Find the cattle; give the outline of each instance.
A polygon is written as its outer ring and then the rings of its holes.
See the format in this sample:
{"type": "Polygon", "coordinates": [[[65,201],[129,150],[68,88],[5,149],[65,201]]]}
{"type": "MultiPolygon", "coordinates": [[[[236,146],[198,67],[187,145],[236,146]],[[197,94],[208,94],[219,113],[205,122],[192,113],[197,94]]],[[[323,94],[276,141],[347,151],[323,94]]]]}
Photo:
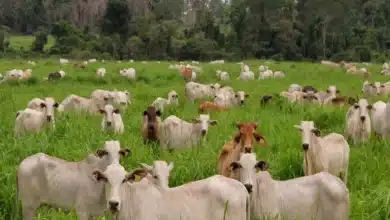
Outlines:
{"type": "Polygon", "coordinates": [[[331,101],[331,99],[335,98],[340,92],[340,91],[336,86],[332,85],[331,86],[330,85],[326,91],[326,92],[321,91],[316,94],[318,95],[316,95],[321,103],[324,104],[326,104],[331,101]]]}
{"type": "Polygon", "coordinates": [[[216,103],[208,101],[207,101],[200,103],[199,112],[200,113],[206,113],[212,111],[217,111],[219,112],[228,110],[223,106],[217,105],[216,103]]]}
{"type": "Polygon", "coordinates": [[[104,149],[97,149],[96,155],[90,154],[83,160],[75,162],[61,159],[47,155],[43,153],[38,153],[26,158],[21,162],[17,171],[17,194],[22,203],[23,216],[24,220],[33,220],[35,215],[36,209],[43,203],[59,207],[65,209],[70,209],[74,208],[80,220],[88,220],[90,217],[103,215],[105,210],[105,197],[100,195],[104,192],[104,185],[93,180],[91,172],[95,169],[100,169],[105,170],[108,165],[113,164],[119,164],[120,156],[126,156],[131,154],[130,149],[121,149],[119,141],[106,141],[104,145],[104,149]]]}
{"type": "Polygon", "coordinates": [[[336,220],[349,220],[349,191],[345,184],[338,178],[326,172],[322,172],[309,176],[301,177],[285,181],[274,180],[268,170],[269,164],[264,161],[256,161],[256,153],[241,153],[239,161],[232,162],[230,166],[233,172],[233,175],[238,177],[251,195],[251,210],[252,217],[263,219],[310,220],[314,219],[323,220],[331,219],[336,220]]]}
{"type": "Polygon", "coordinates": [[[160,119],[161,114],[162,113],[153,106],[148,106],[146,110],[143,113],[144,118],[143,119],[142,136],[143,134],[144,143],[151,142],[158,142],[160,138],[159,135],[160,135],[161,117],[160,119]]]}
{"type": "Polygon", "coordinates": [[[104,109],[100,109],[99,112],[104,115],[103,119],[101,123],[102,130],[110,132],[114,132],[116,134],[122,134],[124,131],[124,126],[121,115],[120,116],[120,111],[118,108],[114,108],[112,105],[108,104],[109,105],[105,105],[104,109]]]}
{"type": "Polygon", "coordinates": [[[309,85],[307,85],[303,87],[302,92],[306,92],[313,91],[315,93],[319,92],[317,90],[317,89],[309,85]]]}
{"type": "Polygon", "coordinates": [[[91,99],[93,100],[92,104],[96,104],[96,108],[99,109],[105,108],[103,107],[108,104],[114,105],[115,103],[115,94],[110,91],[98,89],[96,90],[95,90],[91,93],[90,98],[91,99]]]}
{"type": "Polygon", "coordinates": [[[263,80],[267,78],[272,78],[274,73],[273,72],[272,70],[265,70],[264,72],[260,72],[259,74],[259,78],[257,79],[262,80],[263,80]]]}
{"type": "Polygon", "coordinates": [[[204,179],[185,184],[177,187],[164,189],[157,186],[146,168],[139,168],[127,173],[123,167],[119,164],[111,164],[105,171],[97,170],[93,171],[94,178],[99,182],[105,183],[106,192],[98,196],[106,195],[106,207],[114,215],[117,220],[130,220],[134,219],[145,220],[150,220],[154,219],[163,220],[181,219],[190,220],[212,220],[216,219],[235,220],[243,220],[251,218],[246,211],[249,195],[242,184],[237,181],[223,176],[217,175],[204,179]],[[141,176],[141,181],[134,183],[136,175],[141,176]]]}
{"type": "Polygon", "coordinates": [[[62,65],[68,64],[69,62],[69,60],[68,59],[60,58],[59,60],[59,64],[62,65]]]}
{"type": "Polygon", "coordinates": [[[302,91],[302,87],[300,85],[296,84],[291,84],[288,90],[289,93],[290,91],[290,93],[294,91],[302,91]]]}
{"type": "Polygon", "coordinates": [[[274,96],[269,95],[265,95],[261,98],[260,103],[262,106],[263,106],[269,103],[273,97],[274,96]]]}
{"type": "Polygon", "coordinates": [[[120,75],[129,79],[134,80],[136,79],[136,70],[133,68],[130,68],[126,69],[120,70],[120,75]]]}
{"type": "Polygon", "coordinates": [[[382,101],[379,101],[373,104],[372,117],[372,127],[376,135],[385,139],[386,139],[390,137],[390,126],[389,122],[390,114],[390,103],[386,103],[382,101]]]}
{"type": "Polygon", "coordinates": [[[131,105],[131,96],[130,92],[126,90],[122,91],[119,91],[115,89],[114,91],[111,91],[111,93],[114,99],[113,102],[116,105],[122,106],[123,107],[127,107],[130,103],[131,105]]]}
{"type": "Polygon", "coordinates": [[[328,172],[338,177],[347,184],[349,160],[349,154],[350,150],[347,142],[341,134],[333,133],[321,137],[320,129],[316,128],[313,121],[301,121],[301,125],[294,125],[294,127],[300,130],[302,139],[302,146],[304,153],[303,167],[305,176],[307,176],[324,171],[328,172]]]}
{"type": "Polygon", "coordinates": [[[27,108],[23,110],[17,112],[15,122],[15,127],[14,131],[16,135],[21,135],[27,132],[40,132],[42,128],[48,127],[55,128],[54,110],[52,109],[58,107],[58,103],[55,103],[54,98],[47,98],[39,104],[41,109],[37,110],[27,108]]]}
{"type": "Polygon", "coordinates": [[[218,70],[217,69],[216,74],[217,78],[223,81],[226,81],[230,79],[229,74],[227,72],[218,70]]]}
{"type": "Polygon", "coordinates": [[[297,102],[301,104],[310,103],[318,104],[321,105],[322,103],[318,96],[318,94],[313,92],[314,91],[309,91],[305,93],[301,93],[301,96],[297,96],[301,98],[301,99],[298,98],[297,102]]]}
{"type": "Polygon", "coordinates": [[[0,80],[3,80],[3,76],[0,72],[0,80]]]}
{"type": "Polygon", "coordinates": [[[356,145],[360,142],[367,142],[371,134],[371,120],[368,112],[372,109],[372,105],[368,104],[367,99],[360,99],[358,103],[354,103],[348,110],[346,117],[346,124],[344,132],[344,136],[347,138],[353,138],[354,145],[356,145]]]}
{"type": "Polygon", "coordinates": [[[215,61],[210,61],[210,64],[224,64],[225,63],[224,60],[213,60],[215,61]]]}
{"type": "Polygon", "coordinates": [[[249,97],[249,94],[247,94],[243,91],[239,91],[235,92],[234,91],[231,87],[223,87],[217,91],[215,96],[214,101],[218,106],[222,106],[226,108],[232,107],[233,106],[244,105],[245,101],[246,100],[244,99],[249,97]]]}
{"type": "Polygon", "coordinates": [[[264,72],[269,69],[268,66],[260,65],[258,69],[259,69],[259,72],[264,72]]]}
{"type": "Polygon", "coordinates": [[[174,166],[173,162],[169,163],[169,165],[166,161],[158,160],[154,160],[152,164],[153,165],[149,165],[144,163],[140,163],[140,164],[147,172],[149,174],[152,176],[152,180],[153,184],[163,189],[168,189],[169,187],[169,180],[170,172],[174,167],[174,166]]]}
{"type": "Polygon", "coordinates": [[[159,97],[151,104],[157,108],[155,109],[161,110],[159,111],[163,112],[166,105],[178,105],[178,96],[177,92],[173,90],[168,93],[168,99],[162,98],[163,97],[159,97]]]}
{"type": "Polygon", "coordinates": [[[93,99],[89,99],[79,96],[72,94],[68,96],[60,103],[60,104],[58,108],[58,112],[69,112],[73,111],[80,112],[87,112],[91,114],[93,114],[98,113],[101,105],[105,106],[105,105],[113,103],[111,101],[107,100],[103,100],[102,104],[99,100],[93,99]]]}
{"type": "Polygon", "coordinates": [[[99,77],[104,77],[106,72],[106,69],[104,68],[99,68],[96,72],[96,76],[99,77]]]}
{"type": "Polygon", "coordinates": [[[253,140],[254,138],[258,144],[262,139],[265,146],[267,143],[263,135],[256,131],[256,129],[260,122],[250,123],[242,123],[238,121],[236,124],[238,131],[235,136],[231,140],[224,144],[223,148],[219,155],[218,164],[218,174],[220,174],[229,177],[231,172],[230,165],[231,162],[239,160],[240,152],[244,152],[248,153],[253,152],[254,144],[253,140]]]}
{"type": "Polygon", "coordinates": [[[93,63],[97,62],[97,59],[93,58],[94,59],[89,59],[88,61],[89,63],[93,63]]]}
{"type": "Polygon", "coordinates": [[[53,72],[48,74],[48,78],[46,78],[50,81],[57,80],[63,77],[61,73],[59,72],[53,72]]]}
{"type": "Polygon", "coordinates": [[[47,111],[45,110],[47,105],[53,105],[53,107],[58,108],[59,105],[56,101],[55,103],[55,99],[51,97],[47,97],[43,99],[37,98],[35,98],[30,101],[27,106],[27,108],[37,110],[42,112],[47,111]]]}
{"type": "Polygon", "coordinates": [[[332,98],[326,103],[323,104],[326,105],[331,105],[337,107],[342,107],[348,105],[352,105],[358,101],[355,98],[346,96],[338,96],[333,98],[332,98]]]}
{"type": "Polygon", "coordinates": [[[210,116],[205,114],[200,114],[199,117],[192,119],[192,124],[179,118],[174,115],[169,116],[163,121],[161,125],[160,140],[160,146],[164,149],[175,149],[179,148],[192,147],[198,145],[202,137],[205,137],[207,133],[209,125],[216,125],[218,121],[214,120],[210,120],[210,116]]]}
{"type": "Polygon", "coordinates": [[[363,84],[362,88],[362,92],[369,95],[375,94],[375,90],[373,86],[375,84],[370,83],[366,80],[363,84]]]}
{"type": "Polygon", "coordinates": [[[241,69],[240,76],[237,78],[244,81],[253,80],[254,80],[255,76],[253,72],[248,69],[250,68],[246,65],[242,63],[241,64],[241,69]]]}
{"type": "Polygon", "coordinates": [[[217,83],[215,84],[206,84],[208,85],[192,82],[187,82],[185,86],[185,96],[189,99],[187,100],[191,101],[193,104],[195,100],[199,99],[203,99],[213,97],[215,96],[217,91],[222,87],[221,85],[217,83]]]}
{"type": "Polygon", "coordinates": [[[180,69],[180,73],[183,78],[186,82],[193,81],[195,81],[197,77],[196,73],[194,72],[192,67],[188,66],[182,66],[180,69]]]}
{"type": "Polygon", "coordinates": [[[328,66],[334,68],[340,67],[340,64],[332,62],[333,61],[321,60],[321,64],[327,65],[328,66]]]}

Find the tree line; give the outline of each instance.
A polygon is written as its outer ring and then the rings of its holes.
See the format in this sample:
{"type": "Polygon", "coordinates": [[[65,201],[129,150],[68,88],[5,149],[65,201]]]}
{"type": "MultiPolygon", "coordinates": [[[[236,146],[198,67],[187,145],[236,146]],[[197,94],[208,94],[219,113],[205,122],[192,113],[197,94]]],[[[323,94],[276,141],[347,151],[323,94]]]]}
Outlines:
{"type": "Polygon", "coordinates": [[[269,58],[277,60],[316,60],[325,59],[355,61],[384,61],[389,58],[390,38],[390,3],[384,0],[179,0],[2,0],[0,4],[0,51],[12,53],[14,49],[9,45],[9,36],[14,32],[36,36],[31,49],[35,53],[67,55],[81,58],[90,56],[120,59],[158,59],[197,60],[262,58],[269,58]],[[44,48],[49,34],[55,38],[55,45],[45,52],[44,48]]]}

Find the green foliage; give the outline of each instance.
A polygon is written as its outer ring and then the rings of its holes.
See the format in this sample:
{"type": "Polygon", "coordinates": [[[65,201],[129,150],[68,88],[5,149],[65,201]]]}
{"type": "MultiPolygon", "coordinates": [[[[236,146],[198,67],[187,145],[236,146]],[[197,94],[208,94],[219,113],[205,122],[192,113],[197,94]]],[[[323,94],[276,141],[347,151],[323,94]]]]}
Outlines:
{"type": "Polygon", "coordinates": [[[129,9],[126,1],[124,0],[109,0],[107,3],[107,7],[105,12],[102,26],[102,30],[106,35],[110,35],[114,33],[118,33],[123,36],[126,36],[128,33],[128,25],[130,17],[131,17],[129,9]]]}
{"type": "Polygon", "coordinates": [[[48,42],[48,34],[44,31],[39,31],[34,34],[35,38],[35,39],[32,46],[32,51],[39,52],[43,52],[45,46],[48,42]]]}

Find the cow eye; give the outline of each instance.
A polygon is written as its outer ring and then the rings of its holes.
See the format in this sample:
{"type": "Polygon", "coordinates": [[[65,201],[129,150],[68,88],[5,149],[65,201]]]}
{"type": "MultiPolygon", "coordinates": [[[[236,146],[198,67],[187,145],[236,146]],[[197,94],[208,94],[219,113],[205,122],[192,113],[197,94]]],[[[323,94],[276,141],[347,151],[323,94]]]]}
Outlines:
{"type": "Polygon", "coordinates": [[[158,179],[158,176],[156,175],[153,176],[154,179],[158,179]]]}
{"type": "Polygon", "coordinates": [[[357,109],[359,108],[359,105],[354,105],[354,108],[357,109]]]}

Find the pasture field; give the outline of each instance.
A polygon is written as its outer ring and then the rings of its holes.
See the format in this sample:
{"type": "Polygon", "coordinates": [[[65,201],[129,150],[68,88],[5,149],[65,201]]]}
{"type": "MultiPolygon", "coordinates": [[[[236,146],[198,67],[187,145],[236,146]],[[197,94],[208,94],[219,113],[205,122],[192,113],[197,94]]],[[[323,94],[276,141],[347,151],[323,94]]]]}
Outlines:
{"type": "MultiPolygon", "coordinates": [[[[11,35],[9,38],[10,44],[11,42],[11,47],[15,50],[20,50],[23,46],[24,50],[30,50],[35,38],[34,36],[16,35],[11,35]]],[[[53,46],[55,42],[55,40],[50,34],[48,37],[48,43],[45,45],[44,50],[47,50],[53,46]]]]}
{"type": "MultiPolygon", "coordinates": [[[[143,144],[141,133],[143,112],[158,96],[165,97],[170,90],[178,91],[180,105],[175,108],[166,108],[162,120],[172,114],[189,121],[198,115],[199,101],[194,104],[189,103],[184,96],[184,83],[177,70],[168,70],[169,62],[156,63],[151,61],[146,64],[138,63],[117,63],[111,62],[90,64],[84,69],[73,68],[71,64],[62,67],[57,64],[57,60],[38,60],[36,67],[29,66],[26,60],[0,60],[0,72],[4,74],[9,70],[16,68],[33,68],[33,78],[21,83],[8,83],[0,84],[0,213],[0,219],[22,219],[19,211],[15,209],[16,199],[15,171],[19,164],[25,157],[40,152],[68,160],[81,160],[89,153],[101,148],[106,140],[120,140],[122,147],[126,146],[132,149],[133,155],[122,159],[121,164],[129,171],[140,166],[138,162],[150,163],[157,159],[173,161],[176,167],[171,171],[170,186],[174,186],[208,177],[216,173],[218,155],[223,144],[237,132],[236,121],[246,122],[260,120],[258,130],[265,136],[269,147],[255,146],[258,159],[269,161],[270,172],[275,179],[285,180],[303,176],[303,153],[301,145],[301,133],[292,125],[299,124],[301,120],[313,120],[324,135],[334,132],[344,134],[346,108],[340,109],[326,107],[291,105],[286,102],[278,102],[265,107],[260,107],[260,99],[263,95],[277,93],[287,89],[290,84],[311,85],[324,91],[330,85],[337,85],[341,95],[357,96],[362,97],[361,88],[365,79],[359,76],[347,75],[343,69],[332,69],[322,64],[282,62],[266,64],[273,70],[282,70],[287,76],[283,79],[256,80],[247,82],[236,80],[241,67],[236,63],[218,64],[200,64],[202,70],[198,75],[202,83],[218,82],[215,75],[217,69],[228,71],[232,80],[218,83],[230,86],[237,90],[243,90],[251,96],[246,99],[246,105],[224,112],[211,114],[211,119],[217,120],[218,124],[210,127],[205,141],[201,146],[191,149],[169,152],[159,150],[159,146],[148,146],[143,144]],[[117,136],[102,133],[100,125],[103,116],[91,116],[66,113],[62,115],[56,114],[56,130],[52,132],[43,132],[39,134],[31,134],[16,139],[13,133],[16,111],[26,108],[28,101],[35,97],[53,96],[60,103],[69,93],[87,97],[97,88],[109,90],[129,90],[132,94],[132,104],[121,114],[125,125],[125,134],[117,136]],[[137,82],[132,82],[119,76],[119,69],[134,67],[137,72],[137,82]],[[62,69],[67,73],[67,77],[57,82],[42,81],[47,74],[62,69]],[[104,66],[107,70],[105,79],[96,79],[95,70],[104,66]]],[[[390,147],[388,142],[380,141],[372,137],[369,143],[351,148],[348,183],[350,195],[350,220],[377,220],[390,219],[390,147]]],[[[43,206],[38,210],[36,218],[41,220],[48,219],[64,220],[77,219],[75,212],[65,212],[43,206]]],[[[386,77],[379,75],[382,66],[374,64],[366,68],[373,73],[367,80],[387,82],[386,77]]],[[[266,61],[246,61],[258,78],[258,66],[266,61]]],[[[379,99],[368,98],[370,104],[379,99]]],[[[388,101],[387,97],[380,100],[388,101]]]]}

